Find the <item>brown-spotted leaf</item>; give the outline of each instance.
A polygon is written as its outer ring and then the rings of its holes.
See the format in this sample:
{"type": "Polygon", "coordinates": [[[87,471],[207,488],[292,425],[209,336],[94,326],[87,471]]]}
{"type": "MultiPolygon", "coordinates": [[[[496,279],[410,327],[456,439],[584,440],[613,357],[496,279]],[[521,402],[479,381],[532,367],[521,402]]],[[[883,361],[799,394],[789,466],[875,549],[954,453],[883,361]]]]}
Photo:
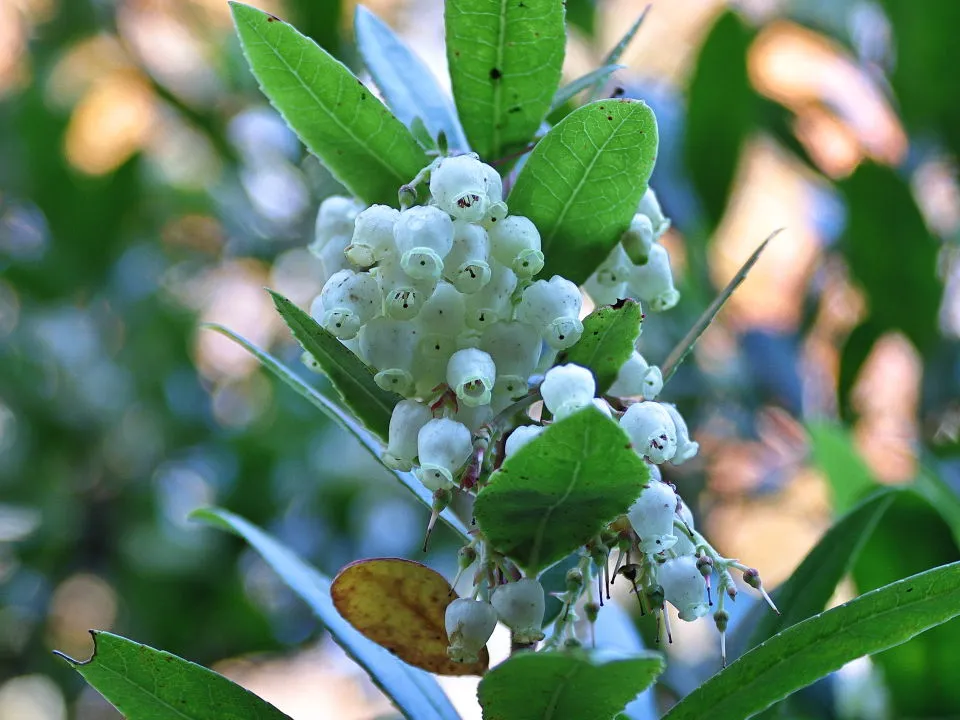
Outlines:
{"type": "Polygon", "coordinates": [[[453,662],[446,654],[448,642],[444,622],[446,607],[458,597],[445,578],[435,571],[419,563],[399,558],[376,558],[357,561],[344,567],[333,580],[331,595],[337,611],[361,633],[411,665],[439,675],[483,675],[489,664],[487,650],[483,650],[478,662],[469,664],[453,662]]]}

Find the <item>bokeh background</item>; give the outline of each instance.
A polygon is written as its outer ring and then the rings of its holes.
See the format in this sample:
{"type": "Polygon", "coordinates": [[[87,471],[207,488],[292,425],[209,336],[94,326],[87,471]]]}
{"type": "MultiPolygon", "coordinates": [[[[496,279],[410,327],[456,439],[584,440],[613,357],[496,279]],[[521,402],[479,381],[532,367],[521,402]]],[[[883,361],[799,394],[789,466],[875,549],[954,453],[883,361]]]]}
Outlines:
{"type": "MultiPolygon", "coordinates": [[[[188,522],[191,509],[216,503],[259,523],[329,573],[355,558],[377,555],[416,557],[426,513],[343,435],[230,342],[198,327],[203,320],[224,323],[297,367],[299,354],[261,287],[269,285],[305,306],[319,289],[319,270],[305,248],[319,201],[338,187],[269,108],[242,61],[225,0],[0,0],[0,720],[113,720],[119,716],[50,651],[85,657],[92,649],[87,628],[109,629],[215,668],[248,685],[297,719],[389,717],[389,706],[266,566],[237,540],[188,522]]],[[[949,495],[960,489],[960,269],[958,265],[960,112],[957,0],[752,0],[732,6],[718,0],[658,0],[609,86],[647,100],[657,111],[663,142],[653,183],[674,225],[666,239],[684,299],[674,312],[648,318],[641,347],[650,362],[660,362],[759,242],[776,228],[786,227],[669,386],[664,398],[679,404],[703,447],[699,458],[670,473],[720,551],[760,567],[768,587],[785,579],[834,518],[871,484],[917,482],[949,495]]],[[[894,651],[849,666],[799,698],[790,717],[960,717],[956,669],[960,632],[956,621],[894,651]]],[[[960,556],[947,524],[923,504],[897,501],[835,601],[960,556]]],[[[564,75],[568,81],[594,68],[644,7],[635,0],[567,0],[571,32],[564,75]]],[[[361,74],[349,0],[255,0],[255,4],[294,23],[361,74]]],[[[441,0],[370,0],[369,5],[416,48],[446,86],[441,0]]],[[[705,622],[681,628],[665,687],[681,694],[717,669],[714,627],[705,622]]],[[[454,552],[441,531],[426,561],[450,574],[454,552]]],[[[473,689],[460,681],[448,684],[466,708],[473,689]]]]}

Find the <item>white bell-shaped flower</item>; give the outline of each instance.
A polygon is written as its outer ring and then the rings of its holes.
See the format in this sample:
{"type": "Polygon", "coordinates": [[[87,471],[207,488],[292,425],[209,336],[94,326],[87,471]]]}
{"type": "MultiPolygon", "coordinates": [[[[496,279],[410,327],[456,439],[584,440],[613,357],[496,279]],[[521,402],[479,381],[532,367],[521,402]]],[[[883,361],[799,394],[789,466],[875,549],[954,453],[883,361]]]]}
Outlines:
{"type": "Polygon", "coordinates": [[[462,155],[442,158],[431,172],[430,191],[437,206],[452,217],[472,222],[477,222],[483,219],[488,205],[488,191],[489,185],[487,171],[476,155],[471,153],[462,155]]]}
{"type": "Polygon", "coordinates": [[[620,367],[616,380],[609,389],[608,394],[615,397],[629,397],[642,396],[648,400],[656,398],[662,390],[663,380],[660,368],[656,366],[650,366],[639,352],[634,351],[630,358],[620,367]]]}
{"type": "Polygon", "coordinates": [[[319,249],[323,247],[329,239],[335,236],[352,236],[356,217],[364,208],[364,204],[354,198],[336,195],[327,197],[320,205],[315,223],[315,236],[314,243],[319,249]]]}
{"type": "Polygon", "coordinates": [[[545,406],[553,415],[556,420],[560,420],[589,405],[593,402],[596,391],[596,385],[594,377],[591,371],[574,363],[552,367],[546,374],[540,386],[540,393],[545,406]]]}
{"type": "Polygon", "coordinates": [[[511,319],[512,311],[511,297],[517,285],[517,277],[513,271],[497,262],[491,266],[491,280],[478,291],[465,297],[467,308],[466,323],[471,329],[483,331],[487,327],[498,322],[511,319]]]}
{"type": "Polygon", "coordinates": [[[416,206],[402,211],[394,227],[394,237],[401,260],[401,267],[413,279],[439,279],[444,271],[444,259],[452,248],[454,231],[453,222],[447,213],[434,206],[416,206]]]}
{"type": "Polygon", "coordinates": [[[545,598],[543,586],[534,578],[524,578],[517,581],[496,587],[491,596],[491,603],[503,623],[513,631],[513,642],[526,644],[537,642],[543,639],[542,627],[545,610],[545,598]]]}
{"type": "Polygon", "coordinates": [[[533,222],[524,216],[511,215],[492,225],[489,231],[491,252],[496,260],[511,268],[519,278],[529,278],[540,272],[544,264],[544,256],[541,250],[541,240],[539,232],[533,222]]]}
{"type": "Polygon", "coordinates": [[[613,419],[613,412],[611,407],[607,401],[599,397],[594,397],[591,403],[602,413],[607,417],[613,419]]]}
{"type": "Polygon", "coordinates": [[[523,292],[517,308],[517,319],[537,327],[548,344],[558,350],[566,349],[578,341],[584,329],[578,317],[582,301],[579,289],[575,284],[555,274],[549,281],[539,280],[528,286],[523,292]]]}
{"type": "Polygon", "coordinates": [[[379,286],[376,279],[370,274],[365,272],[356,272],[347,269],[339,271],[328,279],[318,297],[311,310],[318,323],[334,336],[343,339],[350,339],[356,336],[362,325],[377,315],[381,308],[381,298],[379,286]]]}
{"type": "Polygon", "coordinates": [[[457,474],[473,453],[471,431],[463,424],[447,418],[438,418],[428,421],[418,432],[418,458],[420,466],[416,473],[423,485],[432,491],[452,486],[457,474]]]}
{"type": "Polygon", "coordinates": [[[669,559],[657,568],[657,580],[663,588],[665,599],[677,608],[680,620],[691,622],[709,613],[709,607],[706,601],[706,581],[697,566],[696,558],[690,554],[669,559]]]}
{"type": "Polygon", "coordinates": [[[505,457],[508,458],[543,432],[545,427],[537,425],[522,425],[514,429],[507,438],[504,448],[505,457]]]}
{"type": "Polygon", "coordinates": [[[417,316],[416,321],[424,334],[436,334],[455,337],[464,329],[465,305],[463,295],[450,283],[441,280],[437,285],[433,293],[423,305],[420,312],[417,316]]]}
{"type": "Polygon", "coordinates": [[[677,448],[677,431],[670,414],[658,403],[651,401],[645,401],[631,405],[620,419],[620,424],[630,438],[636,452],[657,465],[673,458],[677,448]]]}
{"type": "Polygon", "coordinates": [[[654,191],[650,186],[641,199],[638,208],[638,212],[650,218],[655,240],[664,234],[671,224],[670,219],[665,217],[662,211],[660,204],[654,191]]]}
{"type": "Polygon", "coordinates": [[[420,429],[433,418],[430,408],[424,403],[411,399],[405,399],[395,405],[391,415],[388,433],[388,444],[383,459],[386,464],[393,468],[405,471],[410,470],[418,452],[418,437],[420,429]]]}
{"type": "Polygon", "coordinates": [[[655,554],[673,547],[678,542],[673,525],[678,499],[670,486],[660,481],[650,480],[643,489],[639,497],[627,512],[627,516],[634,530],[640,539],[639,547],[643,553],[655,554]]]}
{"type": "Polygon", "coordinates": [[[542,344],[539,334],[534,327],[524,323],[507,321],[493,324],[486,328],[480,338],[478,347],[491,355],[496,365],[498,373],[496,388],[507,393],[511,400],[520,398],[527,392],[529,376],[533,373],[539,360],[542,344]]]}
{"type": "Polygon", "coordinates": [[[433,294],[437,284],[436,279],[426,279],[422,280],[411,278],[395,260],[386,262],[375,268],[383,299],[383,308],[386,315],[398,320],[411,320],[417,316],[425,303],[433,294]]]}
{"type": "Polygon", "coordinates": [[[414,389],[413,362],[419,337],[415,326],[408,322],[400,321],[384,316],[379,316],[364,324],[359,334],[361,357],[376,370],[375,381],[384,390],[396,392],[402,395],[408,394],[414,389]]]}
{"type": "Polygon", "coordinates": [[[680,296],[674,285],[672,272],[667,251],[662,245],[654,244],[650,250],[649,258],[647,264],[634,266],[631,272],[628,284],[631,291],[654,311],[659,312],[669,310],[677,304],[680,296]]]}
{"type": "Polygon", "coordinates": [[[383,205],[372,205],[358,214],[355,220],[351,243],[346,249],[345,253],[348,260],[358,267],[367,268],[378,262],[382,262],[396,253],[394,234],[394,227],[401,214],[394,208],[383,205]]]}
{"type": "Polygon", "coordinates": [[[466,348],[457,351],[450,357],[447,367],[447,383],[456,394],[460,402],[470,406],[489,405],[496,377],[496,366],[490,355],[484,351],[474,348],[466,348]]]}
{"type": "Polygon", "coordinates": [[[504,201],[494,202],[489,204],[487,211],[481,223],[488,231],[494,227],[505,218],[508,216],[508,206],[504,201]]]}
{"type": "Polygon", "coordinates": [[[495,168],[487,164],[483,164],[482,166],[486,183],[486,193],[490,204],[502,203],[503,199],[503,193],[502,178],[495,168]]]}
{"type": "Polygon", "coordinates": [[[610,252],[607,257],[596,270],[596,282],[600,285],[607,287],[620,286],[628,281],[633,265],[622,245],[618,243],[610,252]]]}
{"type": "Polygon", "coordinates": [[[489,640],[497,624],[497,613],[493,606],[483,601],[459,597],[448,605],[445,612],[445,627],[449,642],[447,653],[450,658],[456,662],[470,663],[478,661],[480,652],[489,640]]]}
{"type": "MultiPolygon", "coordinates": [[[[694,555],[696,551],[696,547],[693,541],[689,535],[681,529],[674,528],[674,532],[677,538],[677,543],[673,546],[672,551],[675,555],[694,555]]],[[[676,512],[679,519],[691,530],[695,530],[695,527],[693,515],[686,503],[681,499],[679,508],[676,512]]]]}
{"type": "Polygon", "coordinates": [[[638,212],[633,218],[628,228],[621,237],[620,244],[629,261],[634,264],[647,264],[654,239],[654,229],[649,217],[638,212]]]}
{"type": "Polygon", "coordinates": [[[627,298],[630,294],[626,282],[610,286],[602,285],[599,281],[596,273],[593,273],[584,284],[583,288],[597,306],[615,305],[619,300],[627,298]]]}
{"type": "Polygon", "coordinates": [[[686,422],[682,416],[673,404],[661,403],[670,415],[676,428],[677,436],[677,449],[675,454],[671,461],[673,465],[678,465],[696,456],[699,450],[699,443],[690,439],[689,432],[686,422]]]}
{"type": "Polygon", "coordinates": [[[455,411],[448,410],[446,416],[464,425],[470,429],[472,433],[476,433],[481,427],[487,424],[492,420],[494,413],[490,405],[470,406],[464,403],[458,403],[455,411]]]}
{"type": "Polygon", "coordinates": [[[458,220],[454,224],[454,240],[452,248],[444,261],[445,275],[458,291],[465,294],[471,294],[476,292],[490,281],[491,271],[489,260],[490,243],[486,230],[480,225],[458,220]]]}
{"type": "Polygon", "coordinates": [[[336,273],[342,270],[351,268],[350,264],[345,255],[345,249],[349,243],[350,235],[334,235],[319,250],[316,245],[312,245],[308,248],[314,256],[318,258],[320,266],[320,277],[323,283],[336,273]]]}

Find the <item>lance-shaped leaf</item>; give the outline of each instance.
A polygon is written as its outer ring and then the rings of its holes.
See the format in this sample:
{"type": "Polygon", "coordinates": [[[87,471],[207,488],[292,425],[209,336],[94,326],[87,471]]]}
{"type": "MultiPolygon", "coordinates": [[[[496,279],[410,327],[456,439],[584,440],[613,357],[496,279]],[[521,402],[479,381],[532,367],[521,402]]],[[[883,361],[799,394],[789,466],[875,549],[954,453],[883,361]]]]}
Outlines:
{"type": "MultiPolygon", "coordinates": [[[[648,4],[616,45],[612,47],[603,60],[603,65],[610,66],[615,64],[619,61],[627,47],[636,35],[644,21],[652,6],[648,4]]],[[[602,79],[597,79],[591,92],[590,100],[596,99],[597,95],[600,91],[602,87],[602,79]]]]}
{"type": "Polygon", "coordinates": [[[397,118],[409,127],[418,116],[433,139],[441,132],[445,133],[452,149],[467,150],[468,146],[450,98],[439,86],[430,70],[391,28],[366,7],[357,5],[354,24],[357,45],[366,66],[397,118]]]}
{"type": "Polygon", "coordinates": [[[640,493],[649,476],[646,465],[633,450],[628,437],[618,424],[590,406],[552,425],[509,458],[491,477],[489,484],[479,493],[473,510],[477,523],[493,547],[513,560],[529,574],[534,574],[556,562],[587,542],[608,523],[625,512],[640,493]]]}
{"type": "Polygon", "coordinates": [[[331,594],[337,611],[361,633],[409,664],[438,675],[482,675],[486,670],[490,659],[485,649],[481,652],[478,662],[457,664],[447,656],[448,639],[445,628],[446,607],[458,597],[447,580],[437,572],[419,563],[399,558],[374,558],[354,562],[343,568],[332,581],[331,594]]]}
{"type": "Polygon", "coordinates": [[[748,718],[787,696],[861,656],[880,652],[908,641],[915,636],[960,615],[960,561],[906,578],[865,594],[845,604],[791,626],[746,654],[685,697],[664,716],[664,720],[698,720],[703,717],[748,718]]]}
{"type": "Polygon", "coordinates": [[[330,594],[331,584],[328,579],[275,539],[244,519],[225,510],[213,508],[196,511],[191,517],[244,538],[280,577],[287,586],[305,602],[322,622],[333,638],[370,676],[372,680],[394,703],[406,718],[432,720],[460,720],[458,715],[432,675],[405,663],[360,633],[337,612],[330,594]]]}
{"type": "Polygon", "coordinates": [[[303,142],[350,192],[368,203],[380,203],[396,206],[398,188],[412,179],[429,162],[423,149],[404,125],[341,63],[290,25],[269,14],[234,1],[231,8],[245,56],[264,93],[303,142]]]}
{"type": "Polygon", "coordinates": [[[399,395],[383,390],[374,382],[374,375],[366,365],[334,336],[323,328],[308,314],[282,295],[270,291],[277,309],[284,321],[303,348],[312,355],[355,416],[371,431],[384,441],[388,439],[389,422],[394,406],[402,399],[399,395]]]}
{"type": "Polygon", "coordinates": [[[542,276],[560,275],[581,284],[607,255],[627,228],[645,191],[656,160],[658,141],[656,120],[650,108],[642,100],[597,100],[572,112],[542,138],[523,166],[508,200],[510,212],[529,217],[539,229],[546,263],[542,276]]]}
{"type": "Polygon", "coordinates": [[[562,0],[446,0],[445,11],[447,54],[454,96],[460,119],[471,146],[486,161],[495,160],[522,149],[533,137],[547,113],[560,81],[566,40],[562,0]]]}
{"type": "Polygon", "coordinates": [[[219,720],[230,717],[254,720],[290,720],[288,716],[254,694],[215,672],[176,656],[107,632],[91,631],[95,645],[94,655],[87,661],[80,662],[58,653],[120,712],[128,720],[219,720]]]}
{"type": "Polygon", "coordinates": [[[609,652],[579,650],[581,651],[522,653],[513,656],[489,672],[480,683],[478,693],[484,720],[609,720],[648,687],[663,670],[665,665],[663,657],[655,652],[639,652],[631,655],[609,652]]]}
{"type": "Polygon", "coordinates": [[[641,330],[642,316],[640,304],[632,300],[623,300],[612,306],[600,306],[583,320],[584,330],[580,340],[567,352],[565,361],[589,368],[595,376],[598,393],[605,393],[616,379],[620,368],[632,355],[641,330]]]}
{"type": "Polygon", "coordinates": [[[592,71],[574,80],[557,90],[550,107],[550,113],[554,112],[579,93],[596,84],[600,86],[606,81],[608,77],[618,70],[627,67],[619,64],[609,64],[592,71]]]}
{"type": "Polygon", "coordinates": [[[877,486],[878,482],[855,446],[851,433],[840,424],[824,421],[815,421],[807,424],[807,428],[813,462],[825,476],[832,491],[834,509],[838,512],[844,512],[851,507],[871,489],[877,486]]]}

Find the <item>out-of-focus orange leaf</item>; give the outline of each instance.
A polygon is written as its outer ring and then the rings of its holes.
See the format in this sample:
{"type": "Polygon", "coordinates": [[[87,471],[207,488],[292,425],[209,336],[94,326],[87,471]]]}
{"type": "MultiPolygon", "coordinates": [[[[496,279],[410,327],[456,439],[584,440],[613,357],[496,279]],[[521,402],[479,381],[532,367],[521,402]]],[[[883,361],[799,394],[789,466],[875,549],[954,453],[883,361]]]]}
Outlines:
{"type": "Polygon", "coordinates": [[[444,622],[446,607],[458,597],[444,577],[422,564],[398,558],[376,558],[354,562],[343,568],[333,580],[331,591],[334,604],[339,613],[359,631],[409,664],[440,675],[482,675],[490,663],[486,649],[482,651],[479,661],[471,664],[457,663],[448,658],[446,651],[448,643],[444,622]]]}

